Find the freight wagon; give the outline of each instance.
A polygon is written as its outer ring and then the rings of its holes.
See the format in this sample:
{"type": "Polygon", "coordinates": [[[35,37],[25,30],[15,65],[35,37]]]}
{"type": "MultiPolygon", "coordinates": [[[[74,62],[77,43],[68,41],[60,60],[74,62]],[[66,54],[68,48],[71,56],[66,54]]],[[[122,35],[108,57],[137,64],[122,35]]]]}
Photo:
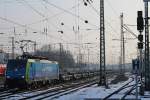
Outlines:
{"type": "Polygon", "coordinates": [[[0,64],[0,76],[3,76],[4,78],[6,68],[6,64],[0,64]]]}
{"type": "Polygon", "coordinates": [[[7,66],[5,78],[5,87],[9,88],[14,87],[19,87],[23,88],[33,86],[37,85],[35,84],[41,85],[49,83],[53,81],[55,81],[59,80],[59,66],[57,62],[55,61],[44,60],[36,59],[17,59],[13,60],[9,60],[7,66]]]}

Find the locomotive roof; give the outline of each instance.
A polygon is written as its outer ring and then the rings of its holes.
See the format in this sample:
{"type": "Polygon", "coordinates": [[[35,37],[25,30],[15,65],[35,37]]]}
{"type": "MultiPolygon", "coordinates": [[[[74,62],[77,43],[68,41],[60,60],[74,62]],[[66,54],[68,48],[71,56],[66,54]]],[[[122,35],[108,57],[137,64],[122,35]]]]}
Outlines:
{"type": "Polygon", "coordinates": [[[38,59],[28,59],[29,62],[34,62],[47,63],[53,63],[58,64],[58,62],[56,61],[42,60],[38,59]]]}

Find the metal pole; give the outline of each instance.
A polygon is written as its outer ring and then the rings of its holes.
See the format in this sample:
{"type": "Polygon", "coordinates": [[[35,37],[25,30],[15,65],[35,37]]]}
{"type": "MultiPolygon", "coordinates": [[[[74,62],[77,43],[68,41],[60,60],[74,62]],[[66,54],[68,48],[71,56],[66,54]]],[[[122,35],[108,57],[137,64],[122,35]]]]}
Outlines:
{"type": "MultiPolygon", "coordinates": [[[[139,59],[139,68],[140,80],[141,84],[140,89],[140,95],[144,95],[144,90],[143,92],[144,85],[143,87],[144,83],[143,85],[143,78],[142,80],[143,76],[143,70],[144,72],[143,67],[143,62],[142,49],[139,49],[140,54],[139,59]]],[[[141,34],[141,33],[140,32],[140,34],[141,34]]],[[[138,74],[138,76],[139,76],[139,75],[138,74]]],[[[138,84],[138,83],[137,82],[137,84],[138,84]]]]}
{"type": "Polygon", "coordinates": [[[12,41],[12,59],[14,59],[14,48],[15,50],[14,41],[14,37],[11,37],[12,41]]]}
{"type": "Polygon", "coordinates": [[[122,21],[123,23],[122,19],[123,15],[120,15],[121,26],[121,31],[120,29],[121,34],[120,39],[121,37],[120,46],[120,74],[124,73],[123,72],[123,42],[122,44],[123,41],[123,37],[122,39],[123,35],[123,31],[122,30],[123,30],[122,21]]]}
{"type": "Polygon", "coordinates": [[[37,45],[35,40],[34,45],[34,54],[36,51],[36,45],[37,45]]]}
{"type": "MultiPolygon", "coordinates": [[[[143,65],[142,67],[143,63],[143,58],[142,53],[142,49],[139,49],[139,54],[140,52],[139,59],[139,72],[141,77],[141,81],[142,83],[143,71],[143,65]]],[[[140,36],[142,34],[140,31],[140,36]]]]}
{"type": "Polygon", "coordinates": [[[89,61],[90,52],[88,47],[88,71],[90,67],[89,64],[90,64],[89,61]]]}
{"type": "Polygon", "coordinates": [[[125,71],[125,42],[124,35],[124,31],[123,28],[124,30],[123,25],[124,25],[123,22],[123,14],[122,12],[120,16],[121,24],[121,73],[122,75],[125,71]]]}
{"type": "Polygon", "coordinates": [[[135,77],[136,79],[135,81],[136,85],[136,100],[138,100],[138,70],[137,66],[135,67],[136,71],[135,77]]]}
{"type": "Polygon", "coordinates": [[[107,86],[106,79],[106,73],[105,58],[105,27],[104,23],[105,25],[104,20],[104,0],[100,0],[100,74],[99,78],[100,76],[99,84],[97,85],[102,86],[107,86]]]}
{"type": "Polygon", "coordinates": [[[145,4],[145,89],[146,91],[150,91],[150,72],[149,59],[149,28],[148,15],[148,1],[143,3],[145,4]]]}
{"type": "Polygon", "coordinates": [[[123,73],[125,73],[125,41],[124,37],[123,24],[123,12],[122,14],[122,32],[123,36],[122,34],[123,38],[122,36],[123,40],[122,43],[123,41],[123,73]]]}
{"type": "Polygon", "coordinates": [[[62,45],[63,44],[59,43],[60,54],[59,55],[59,62],[61,69],[62,67],[62,62],[61,59],[62,61],[61,55],[62,57],[62,45]]]}

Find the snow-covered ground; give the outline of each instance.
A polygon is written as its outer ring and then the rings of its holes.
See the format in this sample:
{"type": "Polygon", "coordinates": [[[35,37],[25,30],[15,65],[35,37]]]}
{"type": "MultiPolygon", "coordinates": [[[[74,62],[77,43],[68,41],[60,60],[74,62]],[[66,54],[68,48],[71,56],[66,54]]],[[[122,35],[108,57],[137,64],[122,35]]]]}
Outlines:
{"type": "MultiPolygon", "coordinates": [[[[111,88],[107,89],[104,87],[100,87],[96,85],[94,85],[90,87],[85,88],[70,94],[64,95],[60,97],[55,99],[56,100],[83,100],[93,98],[97,99],[99,98],[103,98],[107,96],[111,93],[119,88],[133,79],[130,78],[126,81],[121,83],[110,85],[108,86],[111,88]]],[[[135,82],[131,83],[131,84],[135,84],[133,83],[135,82]]],[[[119,96],[119,95],[120,94],[116,95],[119,96]]]]}
{"type": "MultiPolygon", "coordinates": [[[[104,87],[101,86],[101,87],[97,86],[97,84],[90,87],[86,87],[86,88],[81,89],[74,92],[68,92],[68,94],[67,94],[67,91],[63,91],[66,92],[66,95],[63,94],[62,92],[62,96],[59,97],[59,96],[56,96],[56,97],[58,97],[58,98],[56,98],[52,100],[99,100],[104,98],[115,91],[121,88],[120,87],[124,86],[125,84],[129,83],[126,87],[128,87],[128,88],[126,88],[119,92],[119,93],[115,94],[109,98],[113,99],[113,100],[119,100],[120,98],[122,98],[127,91],[131,89],[133,85],[135,85],[135,81],[134,78],[133,78],[134,76],[131,77],[127,81],[116,84],[111,84],[111,85],[109,85],[109,89],[107,89],[104,87]],[[131,82],[130,84],[129,82],[131,82]],[[129,85],[130,87],[128,87],[129,85]],[[69,93],[71,93],[69,94],[69,93]]],[[[25,97],[27,97],[31,95],[32,96],[32,95],[40,94],[40,93],[48,91],[50,89],[39,91],[37,92],[36,90],[35,92],[24,92],[24,93],[15,94],[10,97],[9,95],[8,98],[7,97],[4,100],[18,100],[18,99],[21,99],[25,97]]],[[[139,100],[150,100],[150,92],[145,92],[145,96],[139,96],[139,100]]],[[[126,97],[127,100],[135,100],[135,90],[132,91],[132,93],[126,97]]],[[[55,92],[54,93],[48,93],[48,94],[45,94],[49,96],[48,98],[45,98],[44,100],[51,100],[51,99],[49,99],[49,98],[54,98],[55,96],[53,97],[50,96],[50,94],[55,94],[55,92]]],[[[31,100],[39,99],[40,96],[35,97],[34,99],[33,98],[31,100]]],[[[51,91],[53,88],[50,88],[51,91]]],[[[41,96],[45,96],[45,95],[41,95],[41,96]]],[[[114,79],[114,78],[111,78],[111,79],[114,79]]],[[[110,81],[110,80],[107,80],[110,81]]],[[[60,88],[58,87],[58,88],[60,88]]],[[[54,89],[55,89],[55,88],[54,89]]],[[[76,90],[76,89],[75,89],[76,90]]],[[[59,95],[59,94],[58,94],[59,95]]]]}
{"type": "MultiPolygon", "coordinates": [[[[101,98],[101,99],[107,96],[118,89],[122,86],[124,85],[133,79],[134,78],[129,78],[127,81],[116,84],[109,85],[109,87],[111,88],[107,89],[104,87],[100,87],[96,85],[93,85],[93,86],[82,89],[70,94],[64,95],[58,98],[55,98],[55,100],[97,100],[101,98]]],[[[139,100],[150,100],[150,92],[146,93],[145,92],[145,96],[139,96],[139,100]]],[[[135,100],[136,96],[135,98],[135,89],[132,93],[132,95],[128,95],[126,98],[129,100],[135,100]]],[[[124,94],[124,92],[123,91],[118,94],[112,96],[111,98],[118,98],[123,96],[124,94]]],[[[129,84],[130,85],[136,84],[135,83],[135,81],[134,81],[129,84]]],[[[125,89],[123,90],[125,91],[127,90],[125,89]]],[[[133,75],[132,77],[134,77],[133,75]]]]}

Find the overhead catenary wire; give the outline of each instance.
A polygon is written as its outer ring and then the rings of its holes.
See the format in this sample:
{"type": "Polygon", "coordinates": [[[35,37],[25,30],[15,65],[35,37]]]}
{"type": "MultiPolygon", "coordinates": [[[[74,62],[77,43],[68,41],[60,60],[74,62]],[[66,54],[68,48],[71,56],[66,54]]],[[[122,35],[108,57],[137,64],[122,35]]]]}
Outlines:
{"type": "MultiPolygon", "coordinates": [[[[138,38],[138,36],[133,32],[131,30],[128,26],[135,26],[137,25],[124,24],[123,27],[125,29],[127,29],[125,30],[132,34],[135,38],[138,38]]],[[[107,4],[108,2],[109,7],[111,7],[111,9],[116,16],[117,16],[117,12],[116,11],[113,7],[109,1],[110,0],[106,0],[107,4]]]]}
{"type": "MultiPolygon", "coordinates": [[[[65,13],[62,9],[63,12],[60,13],[59,14],[62,14],[65,13]]],[[[28,28],[28,24],[26,24],[27,29],[28,28]]],[[[43,20],[42,21],[45,20],[46,18],[43,18],[43,20]]],[[[57,15],[52,17],[55,18],[57,15]]],[[[21,27],[25,27],[25,26],[21,26],[21,27]]],[[[79,18],[79,17],[76,17],[76,18],[79,18]]],[[[69,10],[71,12],[70,9],[69,10]]],[[[79,16],[78,14],[77,16],[79,16]]],[[[49,18],[50,20],[51,18],[49,18]]],[[[99,30],[99,28],[97,28],[99,30]]],[[[43,32],[42,32],[43,35],[43,32]]],[[[35,12],[37,12],[35,11],[35,12]]],[[[18,26],[20,26],[18,25],[18,26]]],[[[27,0],[26,0],[27,1],[27,0]]],[[[31,6],[32,6],[32,5],[31,6]]],[[[32,9],[32,8],[31,8],[32,9]]],[[[37,9],[36,10],[37,10],[37,9]]],[[[33,10],[34,11],[34,10],[33,10]]],[[[43,13],[44,14],[44,13],[43,13]]],[[[40,14],[39,14],[40,15],[40,14]]],[[[59,15],[58,15],[59,16],[59,15]]],[[[48,17],[47,18],[48,18],[48,17]]],[[[22,25],[23,25],[23,24],[22,25]]],[[[30,27],[31,28],[31,27],[30,27]]],[[[40,31],[41,32],[41,31],[40,31]]]]}
{"type": "MultiPolygon", "coordinates": [[[[113,28],[113,26],[109,23],[111,22],[109,22],[106,20],[105,19],[106,24],[111,28],[114,33],[118,33],[119,34],[115,28],[113,28]]],[[[100,12],[90,3],[89,3],[91,8],[100,16],[100,12]]],[[[116,16],[117,16],[118,18],[117,13],[114,8],[113,8],[108,0],[106,0],[108,4],[109,4],[113,11],[116,16]]]]}
{"type": "MultiPolygon", "coordinates": [[[[44,18],[46,18],[46,16],[37,10],[25,0],[21,0],[23,1],[21,3],[26,5],[26,6],[30,8],[39,15],[44,18]]],[[[47,27],[45,28],[44,26],[44,33],[48,34],[47,33],[47,27]]],[[[47,21],[47,19],[46,19],[42,21],[47,21]]],[[[17,1],[18,1],[19,0],[17,0],[17,1]]]]}
{"type": "Polygon", "coordinates": [[[116,17],[118,17],[118,13],[117,12],[111,4],[109,0],[106,0],[106,2],[109,6],[113,12],[116,17]]]}
{"type": "MultiPolygon", "coordinates": [[[[57,14],[49,18],[45,18],[45,17],[46,16],[36,10],[33,6],[32,8],[32,4],[31,6],[27,1],[23,0],[24,1],[24,5],[25,4],[30,8],[40,15],[42,17],[44,17],[44,19],[40,20],[43,21],[47,19],[51,19],[53,17],[53,18],[57,16],[59,14],[61,14],[65,12],[57,13],[57,14]]],[[[57,27],[53,24],[51,22],[52,27],[53,25],[55,29],[56,27],[57,31],[56,30],[57,34],[59,30],[58,27],[57,27]]],[[[23,26],[19,25],[18,24],[19,28],[21,26],[22,27],[29,26],[29,24],[27,24],[23,26]]],[[[71,8],[71,9],[75,8],[80,5],[78,4],[72,7],[71,8]]],[[[42,32],[42,33],[46,33],[44,32],[46,31],[42,32]]],[[[32,22],[30,25],[33,24],[32,22]]],[[[16,22],[15,24],[17,24],[16,22]]],[[[12,28],[14,28],[13,26],[12,28]]],[[[18,1],[19,0],[17,0],[17,1],[18,1]]],[[[22,3],[23,3],[23,2],[22,1],[22,3]]],[[[16,27],[15,26],[15,28],[16,28],[16,27]]],[[[66,35],[66,34],[65,33],[65,35],[66,35]]],[[[68,36],[67,37],[68,39],[68,36]]],[[[69,9],[70,9],[70,8],[69,8],[69,9]]]]}
{"type": "MultiPolygon", "coordinates": [[[[114,33],[119,33],[115,30],[117,29],[114,29],[112,25],[107,21],[105,19],[106,24],[112,29],[113,32],[114,30],[114,33]]],[[[98,16],[100,16],[100,12],[90,3],[89,3],[91,8],[96,12],[98,16]]]]}
{"type": "Polygon", "coordinates": [[[132,26],[136,27],[138,25],[126,24],[128,26],[132,26]]]}
{"type": "MultiPolygon", "coordinates": [[[[46,16],[37,10],[25,0],[24,0],[21,2],[20,3],[24,4],[30,8],[35,12],[41,16],[42,17],[44,17],[44,20],[41,21],[48,20],[48,18],[45,18],[46,16]]],[[[51,23],[52,26],[58,30],[56,32],[58,33],[59,30],[58,27],[57,27],[53,24],[51,23]]],[[[41,33],[46,33],[47,32],[47,28],[45,29],[44,27],[44,32],[41,33]]],[[[21,27],[26,27],[28,25],[25,25],[21,27]]],[[[19,2],[20,1],[16,0],[17,1],[19,2]]],[[[21,26],[20,24],[19,26],[21,26]]],[[[15,24],[16,24],[16,23],[15,22],[15,24]]],[[[68,37],[68,36],[67,35],[67,37],[68,37]]]]}
{"type": "MultiPolygon", "coordinates": [[[[29,26],[40,23],[41,22],[42,22],[47,19],[49,20],[53,20],[51,19],[58,17],[56,16],[61,16],[59,15],[66,13],[63,11],[58,13],[57,13],[53,15],[46,18],[44,18],[40,20],[27,24],[25,25],[28,26],[29,26]]],[[[79,5],[81,4],[79,4],[74,6],[73,6],[67,9],[70,10],[71,10],[75,8],[79,5]]],[[[0,28],[1,29],[11,29],[15,27],[10,27],[8,28],[0,28]]],[[[18,27],[20,27],[19,25],[18,27]]],[[[16,26],[15,28],[17,28],[16,26]]]]}
{"type": "MultiPolygon", "coordinates": [[[[39,15],[43,17],[44,17],[46,16],[37,10],[25,0],[22,0],[22,4],[24,2],[26,5],[39,15]]],[[[17,0],[17,1],[18,1],[19,0],[17,0]]]]}
{"type": "MultiPolygon", "coordinates": [[[[60,12],[48,17],[38,21],[28,24],[29,25],[37,24],[37,23],[41,22],[46,19],[51,20],[54,18],[58,17],[56,16],[61,16],[59,15],[66,13],[63,11],[61,12],[60,12]]],[[[67,9],[67,10],[71,10],[75,8],[79,5],[81,4],[76,4],[78,5],[75,5],[67,9]]],[[[45,1],[45,3],[46,3],[46,2],[45,1]]]]}
{"type": "MultiPolygon", "coordinates": [[[[52,20],[52,18],[56,18],[56,16],[58,16],[64,13],[64,11],[59,13],[58,13],[54,15],[47,18],[45,18],[41,20],[28,24],[25,25],[27,26],[40,23],[41,22],[42,22],[47,19],[48,20],[52,20]]],[[[81,4],[78,4],[74,6],[70,8],[69,9],[69,10],[73,9],[80,5],[81,4]]],[[[57,32],[59,30],[58,27],[56,27],[52,22],[51,24],[52,26],[57,29],[57,32]]],[[[15,27],[11,27],[9,29],[13,28],[15,27]]],[[[9,28],[4,28],[7,29],[9,28]]],[[[32,6],[32,8],[33,8],[33,7],[32,6]]],[[[40,15],[41,17],[41,14],[40,15]]],[[[65,24],[65,26],[66,26],[66,25],[65,24]]],[[[16,26],[16,28],[17,28],[17,27],[16,26]]]]}
{"type": "MultiPolygon", "coordinates": [[[[69,36],[65,34],[64,33],[63,35],[64,31],[59,28],[58,25],[56,25],[52,22],[49,23],[57,30],[57,33],[61,31],[63,32],[63,33],[62,32],[63,36],[66,36],[67,39],[69,39],[69,36]]],[[[80,5],[79,2],[78,4],[73,6],[72,8],[71,6],[71,9],[75,8],[80,5]]],[[[49,12],[50,9],[47,7],[46,8],[49,12]]],[[[60,22],[60,24],[63,23],[59,20],[56,20],[60,22]]],[[[66,27],[66,25],[64,25],[64,22],[62,26],[66,27]]],[[[45,7],[46,2],[42,1],[45,3],[44,5],[45,7]]],[[[65,12],[61,12],[60,14],[64,13],[65,12]]],[[[49,18],[46,19],[49,20],[49,18]]],[[[52,12],[51,11],[51,13],[52,13],[52,12]]],[[[59,14],[59,16],[60,16],[60,15],[59,14]]],[[[70,30],[71,30],[71,29],[70,28],[70,30]]]]}
{"type": "Polygon", "coordinates": [[[125,24],[123,26],[124,29],[127,29],[125,30],[132,34],[135,38],[139,38],[138,37],[135,33],[131,31],[129,27],[125,24]]]}
{"type": "MultiPolygon", "coordinates": [[[[30,27],[19,23],[6,18],[2,17],[0,17],[0,19],[6,21],[10,23],[15,24],[22,27],[25,27],[31,30],[36,31],[43,35],[43,32],[41,31],[30,27]]],[[[52,35],[48,34],[49,37],[53,39],[59,39],[59,38],[52,35]]],[[[64,42],[68,42],[62,39],[60,40],[63,40],[64,42]]]]}
{"type": "MultiPolygon", "coordinates": [[[[47,19],[52,19],[52,17],[54,18],[58,15],[64,13],[64,11],[60,13],[50,17],[49,18],[45,18],[35,23],[27,24],[26,25],[26,26],[38,23],[39,22],[41,22],[47,19]]],[[[33,7],[30,5],[28,5],[28,6],[36,12],[37,12],[35,8],[34,10],[33,7]]],[[[74,6],[71,8],[72,9],[76,7],[80,5],[78,4],[74,6]]],[[[44,15],[43,15],[39,13],[38,12],[39,15],[44,17],[44,15]]],[[[14,28],[13,26],[12,28],[14,28]]],[[[17,28],[16,26],[15,28],[17,28]]],[[[26,3],[27,3],[27,2],[26,1],[26,3]]],[[[69,10],[70,10],[71,9],[69,9],[69,10]]],[[[54,25],[53,24],[53,26],[54,26],[54,25]]],[[[56,27],[55,26],[55,28],[56,28],[56,27]]]]}
{"type": "MultiPolygon", "coordinates": [[[[54,4],[49,2],[50,1],[44,0],[43,1],[45,2],[51,6],[52,6],[67,13],[71,15],[80,19],[80,20],[85,22],[86,20],[80,16],[77,15],[65,9],[58,6],[54,4]]],[[[91,23],[88,21],[88,23],[85,23],[95,27],[100,27],[96,25],[91,23]]]]}

